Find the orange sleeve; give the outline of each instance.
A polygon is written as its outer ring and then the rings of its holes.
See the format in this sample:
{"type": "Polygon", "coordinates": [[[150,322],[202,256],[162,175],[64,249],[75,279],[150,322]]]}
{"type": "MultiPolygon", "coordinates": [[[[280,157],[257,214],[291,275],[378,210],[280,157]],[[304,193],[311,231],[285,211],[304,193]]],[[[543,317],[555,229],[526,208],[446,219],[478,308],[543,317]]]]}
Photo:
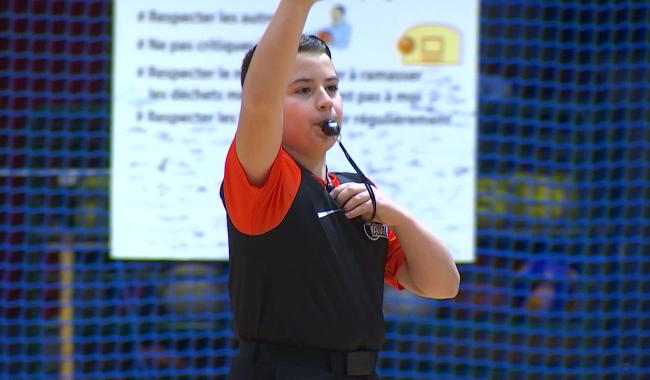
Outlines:
{"type": "Polygon", "coordinates": [[[399,282],[397,278],[397,272],[406,260],[402,247],[397,237],[393,231],[389,228],[389,239],[388,243],[386,263],[385,262],[384,278],[384,282],[399,290],[403,290],[404,288],[399,282]]]}
{"type": "Polygon", "coordinates": [[[234,141],[233,140],[227,154],[224,172],[224,194],[226,209],[229,217],[235,228],[244,234],[253,235],[262,234],[278,226],[288,211],[297,193],[301,178],[301,172],[299,167],[283,148],[280,149],[269,171],[268,177],[263,185],[259,187],[253,185],[249,182],[245,172],[238,158],[234,141]]]}

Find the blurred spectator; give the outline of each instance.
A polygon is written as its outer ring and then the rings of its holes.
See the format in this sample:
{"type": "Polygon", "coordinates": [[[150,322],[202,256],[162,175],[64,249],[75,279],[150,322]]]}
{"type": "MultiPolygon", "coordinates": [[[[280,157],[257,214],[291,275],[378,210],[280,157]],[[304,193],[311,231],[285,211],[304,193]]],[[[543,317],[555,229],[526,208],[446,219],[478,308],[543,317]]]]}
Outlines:
{"type": "Polygon", "coordinates": [[[567,264],[561,262],[545,260],[529,260],[518,270],[519,280],[516,284],[516,290],[520,292],[523,290],[525,293],[517,293],[519,297],[515,297],[517,306],[524,307],[530,311],[565,311],[573,308],[573,302],[576,296],[576,289],[577,271],[567,264]]]}

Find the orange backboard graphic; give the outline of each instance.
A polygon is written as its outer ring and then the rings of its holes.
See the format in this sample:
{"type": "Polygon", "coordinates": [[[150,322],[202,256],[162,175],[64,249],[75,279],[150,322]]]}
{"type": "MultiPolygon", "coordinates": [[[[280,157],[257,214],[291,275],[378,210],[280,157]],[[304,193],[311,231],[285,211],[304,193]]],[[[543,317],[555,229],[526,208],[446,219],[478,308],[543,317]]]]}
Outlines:
{"type": "Polygon", "coordinates": [[[423,65],[442,65],[459,64],[461,60],[460,53],[460,33],[455,29],[444,25],[428,24],[416,26],[406,30],[399,40],[397,44],[398,51],[402,54],[402,63],[406,64],[423,65]]]}

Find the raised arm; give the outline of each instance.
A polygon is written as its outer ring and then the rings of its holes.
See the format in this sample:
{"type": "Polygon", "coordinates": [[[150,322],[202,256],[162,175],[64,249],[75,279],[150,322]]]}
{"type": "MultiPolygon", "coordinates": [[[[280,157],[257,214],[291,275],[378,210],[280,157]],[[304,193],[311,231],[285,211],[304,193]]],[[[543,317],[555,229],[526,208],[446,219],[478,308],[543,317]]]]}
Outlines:
{"type": "Polygon", "coordinates": [[[276,156],[282,142],[282,133],[283,129],[282,114],[283,103],[289,75],[296,58],[301,34],[309,11],[315,0],[281,0],[270,22],[258,43],[247,73],[243,87],[240,115],[235,139],[237,154],[250,182],[255,185],[260,185],[265,181],[272,163],[276,156]]]}

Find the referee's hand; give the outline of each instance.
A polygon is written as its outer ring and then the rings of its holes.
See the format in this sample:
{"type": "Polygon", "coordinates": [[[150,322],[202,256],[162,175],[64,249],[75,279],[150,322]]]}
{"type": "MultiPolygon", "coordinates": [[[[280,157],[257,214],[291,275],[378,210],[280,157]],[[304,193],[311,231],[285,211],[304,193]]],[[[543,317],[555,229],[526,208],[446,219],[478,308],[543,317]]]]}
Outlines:
{"type": "MultiPolygon", "coordinates": [[[[368,221],[372,215],[373,211],[373,205],[368,191],[363,183],[347,182],[336,187],[329,193],[332,197],[340,206],[349,220],[360,216],[363,220],[368,221]]],[[[373,186],[373,190],[376,202],[376,210],[375,221],[391,226],[398,225],[404,216],[404,211],[380,190],[373,186]]]]}

